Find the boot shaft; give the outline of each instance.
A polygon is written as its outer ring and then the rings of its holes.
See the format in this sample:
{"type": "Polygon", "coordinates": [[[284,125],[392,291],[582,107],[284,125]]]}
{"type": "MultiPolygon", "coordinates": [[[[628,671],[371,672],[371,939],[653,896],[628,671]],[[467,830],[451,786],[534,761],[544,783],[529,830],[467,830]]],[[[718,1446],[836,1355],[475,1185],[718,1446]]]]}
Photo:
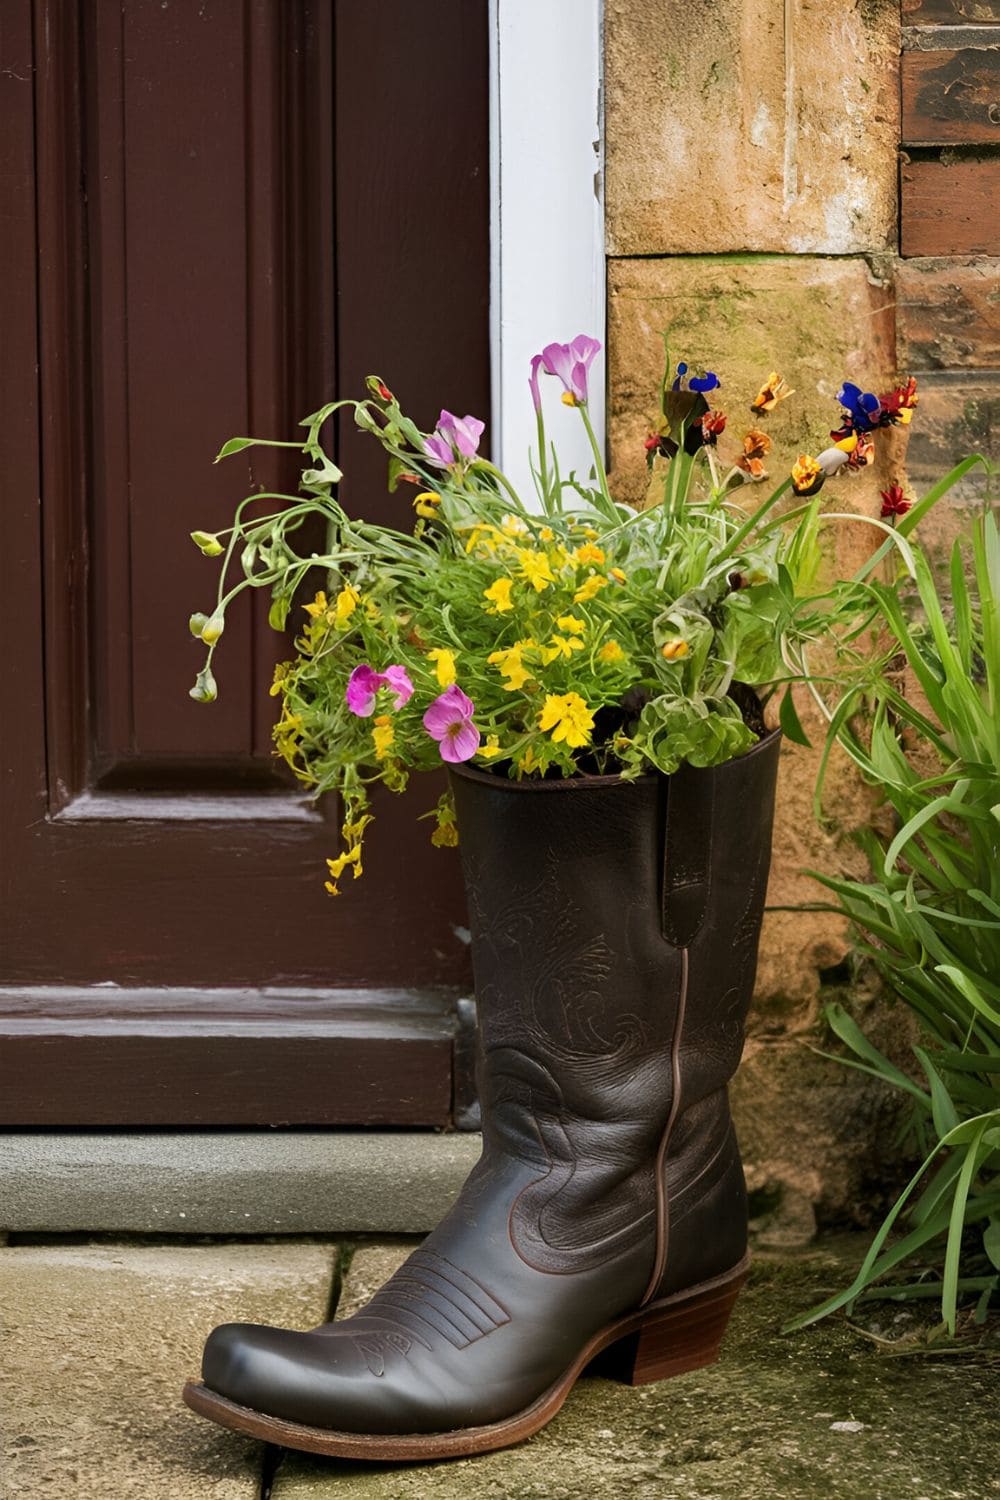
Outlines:
{"type": "Polygon", "coordinates": [[[499,1152],[537,1167],[539,1178],[515,1203],[509,1229],[521,1256],[539,1269],[561,1271],[597,1266],[646,1236],[655,1246],[653,1280],[665,1283],[668,1198],[689,1215],[699,1195],[724,1195],[729,1219],[743,1185],[724,1092],[742,1051],[744,1021],[751,997],[768,868],[779,736],[773,733],[740,760],[709,769],[685,769],[675,775],[515,783],[464,767],[452,774],[468,894],[480,1035],[479,1074],[486,1159],[499,1152]]]}

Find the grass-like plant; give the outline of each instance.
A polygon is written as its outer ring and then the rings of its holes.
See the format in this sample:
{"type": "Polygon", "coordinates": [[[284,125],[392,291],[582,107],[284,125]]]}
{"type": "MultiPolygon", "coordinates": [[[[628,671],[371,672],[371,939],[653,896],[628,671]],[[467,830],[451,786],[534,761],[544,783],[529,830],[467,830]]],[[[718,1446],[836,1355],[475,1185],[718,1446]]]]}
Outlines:
{"type": "MultiPolygon", "coordinates": [[[[838,742],[885,797],[893,814],[891,831],[864,833],[873,878],[865,881],[814,875],[834,899],[817,906],[849,916],[861,951],[917,1022],[914,1078],[899,1068],[874,1045],[842,1005],[828,1007],[828,1023],[852,1055],[840,1059],[901,1089],[911,1098],[921,1163],[883,1222],[851,1286],[791,1322],[794,1329],[863,1299],[938,1298],[947,1332],[955,1334],[960,1298],[975,1298],[974,1318],[982,1322],[1000,1287],[1000,617],[1000,526],[989,504],[975,520],[973,535],[953,545],[948,588],[939,590],[926,551],[913,546],[914,576],[903,586],[872,582],[870,595],[887,633],[888,649],[840,699],[832,715],[826,753],[838,742]],[[909,1279],[886,1279],[902,1265],[911,1269],[909,1279]]],[[[968,459],[942,485],[949,486],[980,459],[968,459]]]]}

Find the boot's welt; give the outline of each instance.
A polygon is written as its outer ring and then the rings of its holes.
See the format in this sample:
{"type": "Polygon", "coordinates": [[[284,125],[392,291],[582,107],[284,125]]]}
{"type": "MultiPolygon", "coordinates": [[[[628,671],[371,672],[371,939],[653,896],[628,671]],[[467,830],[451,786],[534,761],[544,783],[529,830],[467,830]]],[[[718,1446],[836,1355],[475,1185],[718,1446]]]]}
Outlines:
{"type": "Polygon", "coordinates": [[[217,1328],[206,1344],[201,1383],[185,1387],[188,1405],[219,1423],[284,1446],[355,1458],[426,1459],[486,1451],[520,1441],[551,1419],[586,1366],[639,1383],[681,1373],[713,1361],[746,1270],[746,1193],[726,1092],[742,1049],[766,885],[780,736],[774,732],[735,762],[676,775],[516,783],[462,766],[452,773],[472,931],[479,1028],[478,1080],[483,1113],[483,1154],[448,1216],[359,1314],[308,1332],[239,1324],[217,1328]]]}

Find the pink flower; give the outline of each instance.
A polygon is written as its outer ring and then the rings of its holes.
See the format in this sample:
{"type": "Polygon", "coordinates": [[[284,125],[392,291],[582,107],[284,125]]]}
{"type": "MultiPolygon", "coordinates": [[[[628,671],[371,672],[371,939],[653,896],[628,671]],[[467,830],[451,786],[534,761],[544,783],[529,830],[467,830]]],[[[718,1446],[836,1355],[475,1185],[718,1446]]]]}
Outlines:
{"type": "Polygon", "coordinates": [[[386,685],[393,691],[393,710],[401,708],[412,696],[413,686],[406,669],[401,665],[391,665],[382,673],[377,672],[366,662],[354,669],[349,679],[345,695],[347,705],[351,712],[360,717],[369,717],[373,713],[379,689],[386,685]]]}
{"type": "Polygon", "coordinates": [[[599,341],[581,333],[568,344],[552,343],[544,347],[541,353],[541,368],[546,373],[557,377],[564,386],[564,400],[569,396],[571,404],[582,404],[588,400],[588,377],[590,366],[602,346],[599,341]]]}
{"type": "Polygon", "coordinates": [[[541,410],[541,396],[539,382],[539,371],[543,363],[543,357],[540,353],[531,358],[530,364],[529,385],[533,406],[536,413],[541,410]]]}
{"type": "Polygon", "coordinates": [[[432,702],[423,717],[423,724],[429,735],[439,743],[441,757],[445,762],[458,763],[471,759],[478,749],[482,735],[473,722],[474,704],[454,683],[432,702]]]}
{"type": "Polygon", "coordinates": [[[427,454],[435,461],[444,466],[449,466],[464,459],[471,459],[476,456],[481,436],[485,428],[485,423],[467,414],[464,418],[459,418],[442,408],[436,427],[435,433],[425,440],[424,447],[427,454]]]}

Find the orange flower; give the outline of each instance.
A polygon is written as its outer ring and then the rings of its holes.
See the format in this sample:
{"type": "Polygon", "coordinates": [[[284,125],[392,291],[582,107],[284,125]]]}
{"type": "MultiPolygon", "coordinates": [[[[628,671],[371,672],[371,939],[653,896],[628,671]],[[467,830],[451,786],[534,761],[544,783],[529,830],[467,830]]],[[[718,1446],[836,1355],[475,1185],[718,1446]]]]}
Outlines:
{"type": "Polygon", "coordinates": [[[751,404],[751,410],[759,414],[772,411],[782,401],[793,395],[794,391],[787,388],[784,380],[777,371],[772,371],[765,382],[755,399],[751,404]]]}
{"type": "Polygon", "coordinates": [[[743,454],[736,459],[736,466],[755,480],[766,478],[763,461],[772,448],[772,440],[768,434],[757,428],[751,428],[743,437],[743,454]]]}

